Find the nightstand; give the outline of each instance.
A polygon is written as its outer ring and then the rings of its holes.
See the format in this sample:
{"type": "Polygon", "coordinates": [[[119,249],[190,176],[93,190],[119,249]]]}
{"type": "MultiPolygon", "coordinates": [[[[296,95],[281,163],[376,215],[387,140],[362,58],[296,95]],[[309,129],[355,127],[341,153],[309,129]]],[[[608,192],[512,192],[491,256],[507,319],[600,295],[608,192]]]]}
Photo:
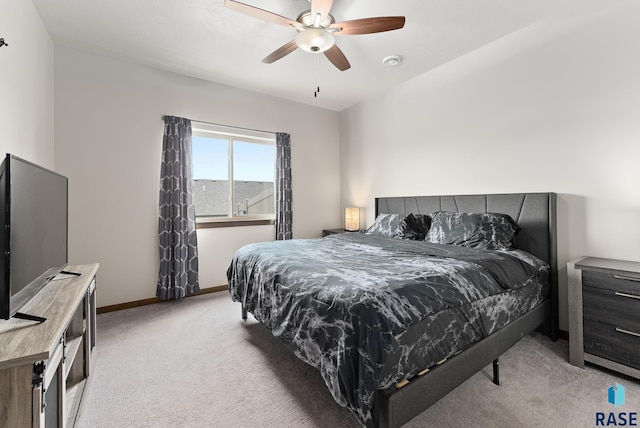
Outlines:
{"type": "Polygon", "coordinates": [[[323,237],[334,234],[343,233],[348,232],[344,229],[323,229],[322,231],[322,235],[323,237]]]}
{"type": "Polygon", "coordinates": [[[567,263],[568,283],[570,363],[583,368],[586,361],[640,379],[640,262],[635,262],[589,257],[567,263]]]}

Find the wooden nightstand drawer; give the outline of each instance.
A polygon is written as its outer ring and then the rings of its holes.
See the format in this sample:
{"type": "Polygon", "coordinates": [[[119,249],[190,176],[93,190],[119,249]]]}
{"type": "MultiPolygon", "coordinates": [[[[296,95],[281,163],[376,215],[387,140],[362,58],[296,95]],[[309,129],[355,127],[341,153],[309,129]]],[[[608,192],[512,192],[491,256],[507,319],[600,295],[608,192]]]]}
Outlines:
{"type": "MultiPolygon", "coordinates": [[[[606,289],[583,286],[583,314],[585,321],[587,320],[605,323],[632,331],[640,333],[640,296],[606,289]]],[[[585,325],[585,335],[587,329],[585,325]]]]}
{"type": "Polygon", "coordinates": [[[640,369],[640,331],[632,331],[607,324],[584,319],[584,352],[604,358],[633,368],[640,369]]]}
{"type": "Polygon", "coordinates": [[[605,289],[633,295],[637,296],[640,300],[640,275],[638,276],[630,274],[615,274],[584,270],[582,274],[582,280],[583,286],[605,289]]]}

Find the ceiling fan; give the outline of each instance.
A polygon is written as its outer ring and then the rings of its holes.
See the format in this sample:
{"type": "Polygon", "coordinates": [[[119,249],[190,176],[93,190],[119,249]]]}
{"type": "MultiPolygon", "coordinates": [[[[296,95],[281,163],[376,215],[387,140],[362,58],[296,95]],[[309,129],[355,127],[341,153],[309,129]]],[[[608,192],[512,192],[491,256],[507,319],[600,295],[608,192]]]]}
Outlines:
{"type": "Polygon", "coordinates": [[[335,43],[335,36],[367,34],[389,31],[403,28],[406,18],[402,16],[396,16],[365,18],[335,23],[334,17],[329,13],[334,0],[311,0],[311,9],[303,12],[294,20],[285,17],[262,9],[232,0],[225,0],[225,6],[238,12],[266,21],[280,25],[294,28],[298,33],[295,39],[282,46],[263,59],[262,62],[269,64],[277,61],[298,48],[313,53],[324,53],[331,63],[342,71],[349,69],[350,65],[344,54],[335,43]]]}

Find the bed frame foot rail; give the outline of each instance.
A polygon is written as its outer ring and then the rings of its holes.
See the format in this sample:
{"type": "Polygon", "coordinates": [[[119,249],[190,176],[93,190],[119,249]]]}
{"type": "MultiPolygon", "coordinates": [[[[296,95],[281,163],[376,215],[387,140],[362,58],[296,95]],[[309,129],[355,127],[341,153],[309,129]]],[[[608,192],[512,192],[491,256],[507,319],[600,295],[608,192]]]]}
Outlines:
{"type": "Polygon", "coordinates": [[[401,388],[385,391],[377,390],[372,412],[375,426],[379,428],[396,428],[408,422],[486,366],[493,362],[494,374],[494,383],[499,384],[499,357],[524,336],[531,332],[548,318],[551,303],[550,299],[513,321],[509,325],[447,360],[444,364],[434,366],[428,373],[413,380],[401,388]]]}

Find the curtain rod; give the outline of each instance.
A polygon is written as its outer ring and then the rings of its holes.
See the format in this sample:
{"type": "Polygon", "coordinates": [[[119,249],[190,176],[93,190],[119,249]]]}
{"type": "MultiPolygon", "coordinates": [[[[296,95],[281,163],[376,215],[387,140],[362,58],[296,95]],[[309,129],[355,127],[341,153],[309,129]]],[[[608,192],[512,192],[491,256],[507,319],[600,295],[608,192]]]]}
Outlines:
{"type": "Polygon", "coordinates": [[[225,127],[237,129],[247,131],[260,132],[264,133],[277,134],[277,132],[268,131],[256,129],[247,128],[222,124],[215,123],[202,121],[198,120],[191,120],[191,122],[194,122],[209,125],[225,127]]]}

